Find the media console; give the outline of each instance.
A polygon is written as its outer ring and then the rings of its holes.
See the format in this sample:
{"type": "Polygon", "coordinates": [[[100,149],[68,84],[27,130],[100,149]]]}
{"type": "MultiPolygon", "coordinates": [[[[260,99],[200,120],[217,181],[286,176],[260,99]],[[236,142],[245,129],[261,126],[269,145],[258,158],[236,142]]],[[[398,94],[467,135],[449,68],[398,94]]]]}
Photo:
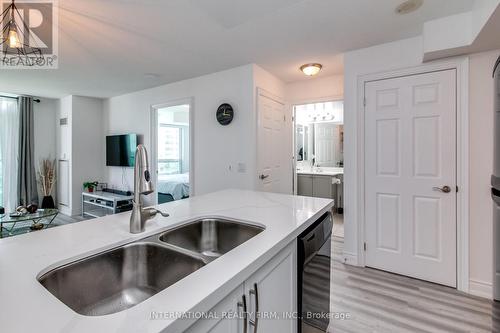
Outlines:
{"type": "Polygon", "coordinates": [[[124,212],[132,209],[132,201],[133,197],[130,192],[115,190],[91,192],[82,192],[82,216],[88,216],[97,218],[102,216],[124,212]]]}

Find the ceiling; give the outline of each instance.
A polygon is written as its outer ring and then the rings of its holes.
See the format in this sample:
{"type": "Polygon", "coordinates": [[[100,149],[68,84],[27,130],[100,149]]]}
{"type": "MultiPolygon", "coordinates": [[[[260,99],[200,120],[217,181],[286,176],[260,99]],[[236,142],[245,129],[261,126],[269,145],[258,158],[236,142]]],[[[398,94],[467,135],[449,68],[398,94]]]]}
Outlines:
{"type": "Polygon", "coordinates": [[[109,97],[198,76],[255,62],[287,83],[305,78],[297,69],[302,63],[319,62],[325,66],[321,76],[339,74],[343,72],[342,52],[419,35],[425,21],[470,10],[475,0],[427,0],[419,11],[403,16],[395,14],[394,10],[403,0],[166,0],[59,0],[59,70],[0,70],[0,91],[48,97],[59,97],[71,94],[100,97],[109,97]]]}

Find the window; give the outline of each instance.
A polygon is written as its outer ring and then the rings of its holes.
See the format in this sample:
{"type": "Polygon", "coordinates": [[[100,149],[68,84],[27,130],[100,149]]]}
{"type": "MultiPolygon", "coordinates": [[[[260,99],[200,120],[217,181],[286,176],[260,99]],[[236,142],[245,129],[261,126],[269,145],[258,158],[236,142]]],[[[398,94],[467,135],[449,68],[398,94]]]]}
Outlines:
{"type": "Polygon", "coordinates": [[[15,210],[17,202],[17,189],[19,134],[19,113],[17,107],[17,100],[12,98],[0,98],[0,206],[5,207],[6,211],[11,211],[15,210]]]}
{"type": "Polygon", "coordinates": [[[158,173],[161,175],[181,174],[182,167],[181,163],[182,157],[182,144],[183,130],[181,126],[177,126],[165,124],[159,124],[158,135],[159,151],[158,162],[158,173]]]}

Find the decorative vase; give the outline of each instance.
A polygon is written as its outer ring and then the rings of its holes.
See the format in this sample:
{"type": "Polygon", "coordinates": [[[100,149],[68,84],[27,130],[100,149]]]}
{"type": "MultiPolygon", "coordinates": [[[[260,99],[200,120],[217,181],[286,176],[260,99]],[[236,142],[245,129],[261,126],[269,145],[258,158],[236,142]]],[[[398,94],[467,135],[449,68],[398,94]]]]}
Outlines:
{"type": "Polygon", "coordinates": [[[88,190],[89,193],[93,193],[94,192],[94,188],[93,187],[89,187],[88,190]]]}
{"type": "Polygon", "coordinates": [[[43,209],[51,209],[55,208],[55,206],[54,202],[53,197],[49,195],[50,196],[44,196],[41,207],[43,209]]]}

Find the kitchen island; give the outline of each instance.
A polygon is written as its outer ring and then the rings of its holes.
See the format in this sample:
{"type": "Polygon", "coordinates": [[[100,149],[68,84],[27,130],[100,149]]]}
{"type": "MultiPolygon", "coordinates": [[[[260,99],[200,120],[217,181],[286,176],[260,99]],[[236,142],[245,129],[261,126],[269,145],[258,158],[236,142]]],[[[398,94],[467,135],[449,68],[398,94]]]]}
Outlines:
{"type": "MultiPolygon", "coordinates": [[[[272,279],[265,280],[270,274],[270,265],[275,265],[280,273],[276,295],[261,294],[261,312],[266,310],[265,299],[289,299],[288,304],[283,302],[283,311],[294,311],[296,303],[295,238],[331,208],[333,204],[332,200],[239,190],[226,190],[160,205],[156,208],[169,213],[169,217],[158,216],[146,223],[146,232],[134,235],[129,232],[129,213],[118,214],[0,240],[0,317],[3,332],[176,332],[238,332],[244,324],[237,318],[229,318],[226,322],[219,318],[203,318],[203,314],[210,314],[212,310],[238,310],[244,294],[251,298],[253,288],[258,282],[273,283],[272,279]],[[42,274],[62,265],[169,230],[201,217],[217,217],[245,222],[265,228],[262,232],[165,289],[140,303],[123,311],[100,316],[88,316],[77,313],[54,296],[37,280],[42,274]],[[280,290],[288,291],[287,295],[279,294],[280,290]]],[[[295,330],[294,318],[288,320],[285,326],[295,330]]],[[[268,321],[269,327],[279,327],[279,321],[268,321]]],[[[251,299],[246,299],[248,306],[252,306],[251,299]]],[[[264,320],[259,325],[267,325],[264,320]]]]}

